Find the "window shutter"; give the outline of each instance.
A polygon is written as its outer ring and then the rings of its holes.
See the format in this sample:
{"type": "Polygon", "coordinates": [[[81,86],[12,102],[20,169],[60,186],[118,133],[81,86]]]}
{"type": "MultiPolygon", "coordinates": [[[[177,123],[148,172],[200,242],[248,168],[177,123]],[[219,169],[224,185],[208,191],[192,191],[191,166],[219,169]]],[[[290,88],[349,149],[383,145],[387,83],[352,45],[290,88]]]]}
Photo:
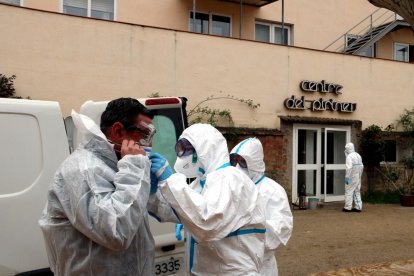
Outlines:
{"type": "Polygon", "coordinates": [[[106,12],[111,13],[115,12],[114,11],[114,0],[91,0],[91,9],[94,10],[106,12]]]}
{"type": "Polygon", "coordinates": [[[63,3],[64,6],[76,7],[77,8],[87,9],[87,0],[64,0],[63,3]]]}

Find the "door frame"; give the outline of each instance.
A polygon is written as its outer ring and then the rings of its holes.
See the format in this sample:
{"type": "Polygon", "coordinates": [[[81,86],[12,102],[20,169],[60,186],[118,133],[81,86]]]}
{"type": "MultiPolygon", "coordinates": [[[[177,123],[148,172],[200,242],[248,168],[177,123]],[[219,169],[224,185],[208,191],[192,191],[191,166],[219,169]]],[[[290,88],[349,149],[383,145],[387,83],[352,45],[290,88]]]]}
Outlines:
{"type": "MultiPolygon", "coordinates": [[[[303,124],[293,124],[292,141],[292,202],[296,202],[298,200],[297,179],[297,173],[298,169],[312,169],[316,171],[316,187],[315,196],[311,196],[324,200],[329,199],[325,202],[336,201],[343,201],[345,197],[341,195],[337,196],[326,196],[326,168],[324,171],[325,176],[324,179],[324,183],[321,183],[321,174],[322,166],[327,166],[324,164],[322,164],[322,147],[326,147],[327,140],[326,137],[326,130],[342,130],[346,131],[346,143],[350,142],[351,136],[351,126],[347,125],[303,124]],[[297,164],[297,160],[298,136],[298,129],[316,130],[317,134],[316,142],[317,144],[316,155],[316,164],[297,164]],[[324,130],[325,141],[323,146],[322,143],[322,137],[321,139],[322,130],[324,130]],[[324,184],[324,194],[321,194],[321,188],[324,184]]],[[[325,148],[324,153],[325,157],[324,158],[326,164],[326,157],[327,153],[325,148]]],[[[334,167],[338,167],[342,166],[342,165],[333,165],[334,167]]],[[[344,163],[342,167],[346,167],[344,163]]]]}

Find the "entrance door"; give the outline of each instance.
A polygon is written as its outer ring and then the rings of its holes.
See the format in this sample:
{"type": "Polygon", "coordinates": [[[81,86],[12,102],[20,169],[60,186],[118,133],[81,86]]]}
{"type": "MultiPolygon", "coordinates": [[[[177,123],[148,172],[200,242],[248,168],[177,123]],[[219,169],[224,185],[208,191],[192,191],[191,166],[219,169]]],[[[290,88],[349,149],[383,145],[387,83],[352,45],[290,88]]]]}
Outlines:
{"type": "Polygon", "coordinates": [[[344,200],[345,188],[344,183],[346,166],[345,165],[345,156],[344,152],[347,141],[349,141],[349,131],[345,129],[335,128],[326,128],[323,130],[324,136],[324,147],[323,151],[324,151],[322,163],[323,173],[322,179],[323,187],[323,191],[325,202],[336,201],[340,201],[344,200]]]}
{"type": "Polygon", "coordinates": [[[292,199],[294,203],[300,195],[322,199],[326,202],[344,200],[345,157],[344,152],[345,145],[350,139],[350,127],[334,126],[294,125],[293,156],[292,199]]]}

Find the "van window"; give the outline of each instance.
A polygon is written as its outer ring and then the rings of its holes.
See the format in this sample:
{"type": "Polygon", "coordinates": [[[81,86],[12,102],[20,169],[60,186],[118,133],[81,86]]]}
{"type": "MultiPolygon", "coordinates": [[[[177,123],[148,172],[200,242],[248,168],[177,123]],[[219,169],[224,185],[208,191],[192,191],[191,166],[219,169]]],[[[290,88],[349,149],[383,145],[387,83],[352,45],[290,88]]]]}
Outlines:
{"type": "Polygon", "coordinates": [[[153,140],[153,147],[152,152],[157,152],[163,155],[168,161],[172,169],[173,169],[176,160],[175,145],[179,137],[185,128],[185,122],[183,113],[181,108],[167,108],[163,109],[152,109],[154,116],[153,123],[157,130],[153,140]]]}
{"type": "Polygon", "coordinates": [[[153,118],[153,123],[157,131],[153,139],[153,145],[152,152],[157,152],[163,155],[168,161],[172,168],[173,168],[176,158],[175,148],[176,140],[176,131],[173,123],[171,119],[162,115],[158,115],[153,118]]]}
{"type": "Polygon", "coordinates": [[[0,154],[0,173],[2,185],[0,185],[0,195],[10,194],[22,191],[27,188],[35,182],[40,173],[43,160],[42,151],[42,146],[39,125],[37,119],[31,115],[23,114],[10,114],[2,113],[0,117],[0,128],[2,131],[2,135],[0,135],[0,143],[1,147],[0,154]],[[19,145],[17,146],[9,146],[11,145],[19,145]]]}

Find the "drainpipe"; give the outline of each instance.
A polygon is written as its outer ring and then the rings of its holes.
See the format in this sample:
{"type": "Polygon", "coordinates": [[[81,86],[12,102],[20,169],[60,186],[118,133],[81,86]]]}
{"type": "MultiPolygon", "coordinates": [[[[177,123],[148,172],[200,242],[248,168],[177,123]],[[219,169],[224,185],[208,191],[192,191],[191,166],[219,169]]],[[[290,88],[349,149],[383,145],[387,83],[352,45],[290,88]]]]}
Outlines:
{"type": "Polygon", "coordinates": [[[196,0],[193,0],[193,32],[196,32],[196,0]]]}
{"type": "Polygon", "coordinates": [[[282,0],[282,24],[281,39],[281,45],[284,45],[284,0],[282,0]]]}
{"type": "Polygon", "coordinates": [[[242,21],[243,11],[242,13],[243,9],[243,0],[240,0],[240,19],[239,36],[240,40],[242,37],[242,21]]]}

